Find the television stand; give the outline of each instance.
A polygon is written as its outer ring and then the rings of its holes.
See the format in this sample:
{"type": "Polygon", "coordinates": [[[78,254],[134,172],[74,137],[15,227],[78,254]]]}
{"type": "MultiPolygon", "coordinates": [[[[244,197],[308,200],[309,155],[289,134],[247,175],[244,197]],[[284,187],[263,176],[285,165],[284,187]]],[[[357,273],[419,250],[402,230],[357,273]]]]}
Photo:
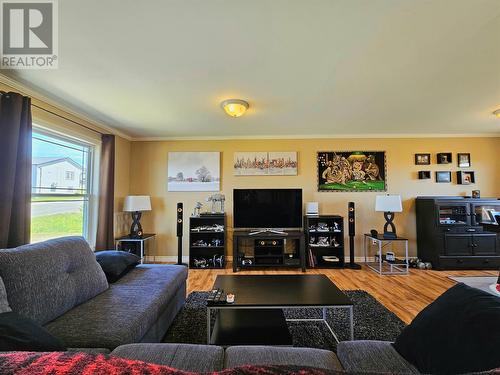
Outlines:
{"type": "Polygon", "coordinates": [[[287,235],[287,233],[281,230],[277,229],[268,228],[264,228],[264,229],[253,230],[248,234],[251,236],[252,236],[264,233],[269,233],[281,235],[287,235]]]}
{"type": "Polygon", "coordinates": [[[284,232],[272,229],[271,230],[253,231],[234,231],[233,236],[233,271],[263,268],[301,268],[305,273],[305,254],[304,235],[302,231],[292,231],[284,232]]]}

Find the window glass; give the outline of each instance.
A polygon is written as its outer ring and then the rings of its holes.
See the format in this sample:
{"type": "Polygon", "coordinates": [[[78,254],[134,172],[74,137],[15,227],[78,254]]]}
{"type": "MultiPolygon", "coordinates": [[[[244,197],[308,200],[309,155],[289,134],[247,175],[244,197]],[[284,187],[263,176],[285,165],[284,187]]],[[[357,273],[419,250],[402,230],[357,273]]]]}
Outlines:
{"type": "Polygon", "coordinates": [[[71,235],[88,236],[89,200],[89,184],[91,173],[92,146],[59,136],[35,131],[32,136],[32,185],[31,224],[31,243],[48,239],[71,235]]]}

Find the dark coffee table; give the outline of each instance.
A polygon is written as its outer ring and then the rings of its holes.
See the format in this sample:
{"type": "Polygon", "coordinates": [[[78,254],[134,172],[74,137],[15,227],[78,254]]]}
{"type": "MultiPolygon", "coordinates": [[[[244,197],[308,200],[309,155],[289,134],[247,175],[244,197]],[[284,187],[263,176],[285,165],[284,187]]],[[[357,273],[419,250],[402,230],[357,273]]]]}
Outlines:
{"type": "Polygon", "coordinates": [[[353,303],[334,283],[324,275],[221,275],[216,278],[213,288],[222,288],[226,293],[235,293],[235,302],[231,304],[207,304],[207,343],[224,346],[237,345],[279,345],[288,346],[292,344],[286,321],[320,321],[324,323],[338,343],[338,338],[325,318],[327,309],[345,308],[349,310],[350,332],[350,339],[354,340],[353,319],[353,303]],[[322,308],[322,319],[286,319],[283,313],[283,308],[322,308]],[[211,318],[213,312],[217,312],[216,322],[212,331],[211,318]]]}

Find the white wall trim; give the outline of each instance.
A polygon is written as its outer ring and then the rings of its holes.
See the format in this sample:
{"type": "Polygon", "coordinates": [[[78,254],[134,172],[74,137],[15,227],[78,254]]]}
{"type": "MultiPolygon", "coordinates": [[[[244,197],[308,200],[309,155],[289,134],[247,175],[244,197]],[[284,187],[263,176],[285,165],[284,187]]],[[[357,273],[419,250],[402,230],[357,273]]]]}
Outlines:
{"type": "Polygon", "coordinates": [[[296,135],[259,135],[237,136],[203,136],[181,137],[132,137],[131,141],[137,142],[156,141],[192,141],[215,140],[263,140],[268,139],[272,140],[277,139],[367,139],[371,138],[382,139],[403,139],[426,138],[481,138],[500,137],[500,132],[496,133],[481,133],[459,134],[432,134],[428,133],[422,134],[386,134],[382,133],[370,134],[339,134],[335,135],[331,134],[318,134],[296,135]]]}
{"type": "MultiPolygon", "coordinates": [[[[177,256],[164,256],[160,255],[158,256],[146,256],[145,259],[146,262],[150,262],[155,263],[155,262],[166,263],[177,263],[177,256]]],[[[355,258],[355,262],[359,264],[365,263],[364,262],[364,256],[356,256],[355,258]]],[[[188,264],[189,260],[189,256],[183,256],[182,258],[182,262],[188,264]]],[[[227,255],[226,260],[230,262],[232,261],[232,256],[228,256],[227,255]]],[[[374,262],[376,258],[372,257],[367,259],[370,262],[374,262]]],[[[349,256],[345,256],[345,261],[347,264],[350,260],[349,256]]]]}
{"type": "Polygon", "coordinates": [[[101,132],[108,132],[129,140],[133,140],[131,136],[119,130],[115,127],[106,125],[95,120],[86,115],[69,108],[46,96],[27,86],[8,77],[1,73],[0,74],[0,82],[17,90],[23,94],[45,103],[78,118],[79,118],[89,123],[94,130],[101,132]]]}

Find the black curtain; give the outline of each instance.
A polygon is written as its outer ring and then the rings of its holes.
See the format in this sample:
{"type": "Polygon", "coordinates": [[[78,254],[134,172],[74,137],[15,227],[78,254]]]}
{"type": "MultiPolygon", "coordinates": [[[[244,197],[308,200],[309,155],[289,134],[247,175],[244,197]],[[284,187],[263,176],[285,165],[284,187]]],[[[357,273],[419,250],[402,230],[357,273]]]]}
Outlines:
{"type": "Polygon", "coordinates": [[[100,166],[99,189],[98,225],[96,240],[96,250],[109,250],[114,248],[114,185],[115,163],[115,136],[110,134],[102,134],[102,140],[100,166]]]}
{"type": "Polygon", "coordinates": [[[30,242],[31,199],[32,151],[31,137],[32,131],[31,99],[14,92],[0,92],[0,248],[10,248],[19,246],[30,242]]]}

